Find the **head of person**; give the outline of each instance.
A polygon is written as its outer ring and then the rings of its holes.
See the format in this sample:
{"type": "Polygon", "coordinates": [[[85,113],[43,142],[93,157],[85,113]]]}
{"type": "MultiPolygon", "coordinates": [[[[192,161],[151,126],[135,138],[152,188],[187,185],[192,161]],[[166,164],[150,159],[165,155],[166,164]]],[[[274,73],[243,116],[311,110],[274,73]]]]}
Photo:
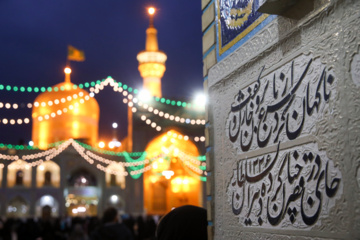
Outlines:
{"type": "Polygon", "coordinates": [[[160,221],[157,228],[156,233],[156,239],[159,240],[207,240],[207,214],[206,209],[190,205],[186,205],[174,209],[164,216],[160,221]]]}
{"type": "Polygon", "coordinates": [[[118,213],[117,209],[113,207],[108,207],[110,208],[107,208],[104,212],[102,220],[103,223],[117,222],[118,218],[118,213]]]}

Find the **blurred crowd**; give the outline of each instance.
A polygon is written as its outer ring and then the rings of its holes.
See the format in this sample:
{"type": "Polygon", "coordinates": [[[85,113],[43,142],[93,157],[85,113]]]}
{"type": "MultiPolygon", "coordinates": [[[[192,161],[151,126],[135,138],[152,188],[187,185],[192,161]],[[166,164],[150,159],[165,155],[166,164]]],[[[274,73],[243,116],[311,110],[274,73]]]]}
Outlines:
{"type": "MultiPolygon", "coordinates": [[[[83,218],[77,217],[73,218],[69,217],[60,218],[36,219],[37,218],[17,219],[12,218],[4,219],[0,219],[0,240],[90,240],[93,234],[104,222],[98,217],[89,217],[83,218]]],[[[154,240],[157,223],[159,218],[156,216],[142,216],[134,217],[130,215],[123,215],[119,221],[122,225],[128,229],[132,236],[132,239],[137,240],[154,240]]]]}

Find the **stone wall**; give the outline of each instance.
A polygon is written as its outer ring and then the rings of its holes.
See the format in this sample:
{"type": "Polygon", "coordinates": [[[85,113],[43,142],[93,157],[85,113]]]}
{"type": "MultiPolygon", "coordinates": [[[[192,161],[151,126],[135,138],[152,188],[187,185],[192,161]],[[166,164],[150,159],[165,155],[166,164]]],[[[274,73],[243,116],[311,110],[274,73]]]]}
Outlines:
{"type": "MultiPolygon", "coordinates": [[[[235,44],[222,55],[218,31],[215,38],[216,56],[212,67],[206,67],[209,52],[204,51],[204,85],[210,98],[207,113],[207,155],[209,180],[207,189],[209,232],[210,239],[360,239],[360,47],[360,1],[314,1],[314,9],[299,20],[270,15],[267,23],[261,26],[240,44],[235,44]]],[[[207,28],[203,26],[203,44],[207,51],[214,51],[208,41],[212,26],[217,31],[221,20],[217,13],[214,26],[207,20],[207,28]]],[[[203,5],[203,24],[208,10],[218,13],[220,0],[215,0],[203,5]],[[211,10],[211,3],[215,8],[211,10]]]]}

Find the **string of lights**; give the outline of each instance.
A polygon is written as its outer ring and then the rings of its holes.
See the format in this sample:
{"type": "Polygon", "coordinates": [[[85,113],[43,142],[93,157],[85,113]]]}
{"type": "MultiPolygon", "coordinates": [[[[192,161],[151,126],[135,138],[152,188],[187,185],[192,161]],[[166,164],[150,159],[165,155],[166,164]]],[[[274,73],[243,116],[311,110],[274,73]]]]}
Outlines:
{"type": "Polygon", "coordinates": [[[38,121],[48,120],[50,117],[54,118],[63,114],[63,113],[67,113],[69,111],[77,111],[75,110],[79,107],[79,103],[82,104],[83,104],[91,98],[89,97],[91,96],[87,95],[83,98],[81,98],[80,97],[79,102],[75,102],[74,104],[70,104],[69,106],[62,109],[62,110],[60,109],[56,110],[56,111],[49,114],[46,114],[42,116],[39,116],[37,117],[38,121]]]}
{"type": "Polygon", "coordinates": [[[4,119],[0,119],[0,123],[4,124],[4,125],[8,124],[13,125],[17,124],[19,125],[24,124],[28,124],[30,123],[30,119],[28,118],[23,118],[25,119],[20,118],[16,119],[12,119],[2,118],[4,119]]]}
{"type": "MultiPolygon", "coordinates": [[[[131,162],[119,162],[101,157],[87,150],[83,147],[76,141],[72,139],[70,139],[62,143],[56,148],[50,149],[41,153],[32,154],[28,155],[23,155],[21,160],[19,156],[15,155],[8,155],[0,154],[0,159],[10,160],[15,161],[9,165],[9,169],[29,169],[40,165],[44,162],[43,158],[32,162],[27,162],[24,160],[31,160],[44,157],[45,155],[45,160],[49,161],[61,153],[70,145],[72,145],[82,158],[90,164],[93,165],[95,161],[94,159],[103,163],[109,165],[114,163],[124,167],[128,167],[130,171],[130,175],[135,179],[139,178],[143,173],[152,169],[152,162],[156,159],[162,158],[166,155],[161,154],[150,159],[145,159],[145,153],[141,156],[139,161],[131,159],[127,152],[123,154],[128,156],[131,162]]],[[[201,175],[205,172],[198,167],[203,166],[206,164],[201,162],[182,152],[179,152],[179,157],[185,166],[200,175],[201,175]],[[194,163],[198,166],[193,166],[194,163]]],[[[100,170],[112,174],[124,176],[128,176],[128,172],[118,173],[100,164],[95,165],[100,170]]],[[[169,152],[174,149],[170,147],[167,152],[169,152]]]]}
{"type": "Polygon", "coordinates": [[[162,111],[153,107],[148,105],[141,102],[136,103],[139,107],[143,107],[145,109],[149,112],[171,121],[179,122],[181,123],[195,125],[195,124],[200,125],[205,125],[205,122],[207,122],[203,119],[194,119],[184,118],[179,116],[175,116],[168,113],[162,111]]]}
{"type": "MultiPolygon", "coordinates": [[[[16,86],[6,85],[0,84],[0,90],[12,91],[17,92],[24,92],[28,93],[35,92],[35,93],[42,92],[52,92],[52,91],[56,92],[60,91],[64,91],[67,90],[63,87],[57,88],[59,87],[33,87],[29,86],[25,87],[26,86],[19,86],[21,87],[16,86]]],[[[77,85],[75,84],[73,85],[73,89],[82,88],[88,88],[91,86],[95,86],[96,84],[100,84],[100,83],[105,80],[96,80],[98,81],[87,82],[77,85]]]]}
{"type": "MultiPolygon", "coordinates": [[[[55,105],[76,99],[80,97],[80,104],[83,104],[85,100],[88,100],[100,91],[104,89],[104,86],[108,85],[112,86],[114,91],[121,92],[123,96],[129,99],[124,98],[123,100],[124,104],[128,104],[129,107],[132,107],[132,111],[136,113],[137,109],[134,105],[134,102],[146,109],[154,114],[169,120],[187,124],[193,124],[204,125],[206,120],[185,118],[178,116],[170,115],[169,113],[165,113],[147,104],[142,104],[142,102],[138,102],[137,98],[133,98],[133,96],[127,92],[133,90],[132,88],[122,84],[122,83],[116,81],[110,77],[109,77],[104,80],[98,81],[92,85],[96,86],[90,88],[91,93],[83,98],[83,92],[67,96],[66,98],[56,99],[54,101],[42,102],[34,102],[34,106],[30,103],[26,104],[29,108],[36,107],[43,107],[55,105]],[[129,91],[124,90],[125,87],[129,91]]],[[[79,105],[76,101],[75,106],[71,105],[62,109],[59,109],[52,113],[37,117],[38,121],[48,120],[50,117],[54,118],[68,112],[68,111],[73,110],[79,105]]],[[[16,124],[20,124],[24,123],[27,124],[30,122],[30,118],[21,119],[0,119],[0,123],[13,125],[16,124]]],[[[146,123],[157,130],[157,131],[161,131],[161,126],[154,122],[149,119],[145,119],[146,123]]],[[[11,106],[15,109],[18,109],[18,104],[16,103],[11,105],[10,103],[0,103],[0,108],[5,106],[8,110],[11,106]]],[[[204,135],[199,137],[194,137],[194,141],[205,141],[204,135]]],[[[133,93],[137,93],[137,89],[135,89],[133,93]]],[[[178,101],[178,106],[182,103],[178,101]]]]}
{"type": "MultiPolygon", "coordinates": [[[[20,86],[21,87],[16,86],[6,85],[0,84],[0,90],[4,90],[18,92],[25,92],[29,93],[33,92],[37,93],[40,92],[53,92],[64,91],[67,90],[63,87],[57,88],[59,87],[36,87],[26,86],[28,87],[20,86]]],[[[73,89],[82,88],[80,89],[95,87],[101,85],[104,81],[108,80],[108,83],[112,82],[119,87],[121,87],[125,90],[128,90],[128,92],[134,92],[134,94],[138,94],[138,90],[128,86],[127,85],[120,82],[116,81],[112,78],[110,76],[105,79],[89,82],[82,83],[77,85],[78,84],[73,84],[73,89]]],[[[178,101],[170,99],[154,97],[155,101],[169,105],[174,106],[179,106],[191,108],[196,106],[194,105],[186,102],[178,101]]]]}
{"type": "MultiPolygon", "coordinates": [[[[127,162],[135,162],[142,161],[146,158],[147,154],[146,152],[118,152],[106,150],[99,149],[78,141],[72,140],[84,148],[96,152],[109,155],[116,156],[120,156],[124,157],[127,162]],[[140,158],[134,159],[131,157],[138,157],[140,158]]],[[[47,156],[55,151],[55,148],[51,148],[43,152],[37,153],[36,154],[22,155],[21,159],[26,160],[31,160],[47,156]]],[[[0,143],[0,149],[3,148],[21,150],[40,150],[36,147],[19,145],[6,144],[0,143]]],[[[194,157],[184,152],[180,151],[179,150],[179,154],[184,154],[182,155],[187,156],[192,159],[191,162],[197,159],[200,161],[206,161],[206,157],[205,155],[194,157]]],[[[16,155],[10,155],[0,154],[0,159],[11,160],[15,160],[20,159],[20,157],[16,155]]],[[[168,135],[175,138],[187,140],[189,139],[188,136],[184,136],[180,134],[175,134],[177,133],[172,134],[171,131],[168,131],[168,135]]],[[[68,146],[68,141],[62,141],[49,144],[49,147],[57,147],[61,146],[63,144],[68,146]]]]}

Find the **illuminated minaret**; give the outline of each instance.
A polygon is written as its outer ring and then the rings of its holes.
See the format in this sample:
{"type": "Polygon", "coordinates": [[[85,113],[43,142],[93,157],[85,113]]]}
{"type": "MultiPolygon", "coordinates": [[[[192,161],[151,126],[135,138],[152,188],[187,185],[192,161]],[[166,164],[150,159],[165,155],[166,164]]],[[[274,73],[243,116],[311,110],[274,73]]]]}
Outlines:
{"type": "Polygon", "coordinates": [[[146,41],[145,50],[140,52],[137,56],[137,60],[139,61],[139,65],[138,69],[143,79],[143,88],[148,91],[149,91],[151,95],[158,97],[162,97],[161,84],[161,79],[166,69],[165,64],[167,58],[166,54],[158,49],[157,31],[153,24],[153,17],[155,12],[155,8],[151,7],[148,10],[150,18],[150,22],[149,27],[146,31],[146,41]]]}

